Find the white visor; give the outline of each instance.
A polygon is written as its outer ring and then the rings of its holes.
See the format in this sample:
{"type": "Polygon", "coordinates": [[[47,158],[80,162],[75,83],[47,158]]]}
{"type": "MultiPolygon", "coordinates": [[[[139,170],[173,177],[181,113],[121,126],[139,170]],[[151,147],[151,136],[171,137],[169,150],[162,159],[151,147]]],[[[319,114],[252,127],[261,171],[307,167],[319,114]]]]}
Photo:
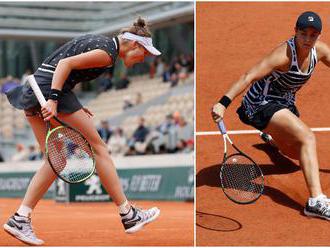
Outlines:
{"type": "Polygon", "coordinates": [[[145,37],[137,35],[134,34],[129,32],[125,32],[122,36],[122,38],[130,40],[136,41],[152,54],[157,56],[161,54],[161,52],[154,47],[152,43],[152,39],[149,37],[145,37]]]}

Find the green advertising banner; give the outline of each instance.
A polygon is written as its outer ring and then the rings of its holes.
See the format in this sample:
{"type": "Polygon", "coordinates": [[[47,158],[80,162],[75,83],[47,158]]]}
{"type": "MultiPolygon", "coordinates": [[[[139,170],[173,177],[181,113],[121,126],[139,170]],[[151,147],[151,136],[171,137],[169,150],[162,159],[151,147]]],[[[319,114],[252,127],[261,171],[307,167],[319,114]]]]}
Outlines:
{"type": "MultiPolygon", "coordinates": [[[[34,174],[34,172],[21,172],[13,173],[15,172],[11,172],[9,173],[0,173],[0,197],[23,197],[29,184],[31,179],[34,174]]],[[[44,197],[47,198],[53,198],[54,194],[55,184],[53,184],[45,195],[44,197]]]]}
{"type": "MultiPolygon", "coordinates": [[[[192,200],[194,196],[194,172],[193,167],[186,167],[154,168],[126,169],[119,169],[118,172],[124,191],[128,198],[134,200],[149,200],[192,200]]],[[[108,194],[102,186],[99,177],[94,174],[91,178],[82,183],[78,184],[70,185],[60,180],[57,181],[56,186],[56,201],[67,202],[102,201],[107,201],[111,200],[108,194]]]]}
{"type": "MultiPolygon", "coordinates": [[[[180,201],[187,200],[193,200],[194,194],[194,179],[193,154],[177,154],[173,155],[167,154],[162,155],[120,157],[114,158],[114,162],[124,191],[128,198],[134,200],[176,200],[180,201]]],[[[84,182],[77,184],[70,185],[60,180],[56,180],[44,197],[51,198],[55,197],[56,201],[63,202],[107,201],[111,200],[105,190],[102,186],[98,175],[94,175],[84,182]]],[[[33,162],[2,163],[0,167],[0,197],[23,197],[34,174],[43,164],[39,161],[31,161],[33,162]]]]}

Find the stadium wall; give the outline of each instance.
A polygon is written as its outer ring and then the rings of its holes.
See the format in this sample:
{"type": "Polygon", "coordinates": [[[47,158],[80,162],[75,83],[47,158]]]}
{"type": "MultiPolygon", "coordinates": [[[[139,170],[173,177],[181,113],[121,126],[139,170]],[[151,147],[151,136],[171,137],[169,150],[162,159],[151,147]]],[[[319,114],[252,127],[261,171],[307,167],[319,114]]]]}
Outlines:
{"type": "MultiPolygon", "coordinates": [[[[193,200],[194,194],[194,177],[193,154],[187,154],[140,156],[122,157],[113,159],[115,164],[124,190],[129,199],[136,200],[174,200],[178,201],[193,200]]],[[[56,180],[45,195],[45,198],[53,198],[57,201],[61,202],[104,201],[109,201],[111,200],[101,184],[98,176],[94,174],[91,178],[80,184],[70,185],[60,180],[56,180]]],[[[42,162],[23,162],[14,164],[8,163],[2,163],[0,167],[0,197],[8,197],[12,198],[19,197],[23,197],[25,192],[32,177],[36,170],[41,166],[42,162]]]]}

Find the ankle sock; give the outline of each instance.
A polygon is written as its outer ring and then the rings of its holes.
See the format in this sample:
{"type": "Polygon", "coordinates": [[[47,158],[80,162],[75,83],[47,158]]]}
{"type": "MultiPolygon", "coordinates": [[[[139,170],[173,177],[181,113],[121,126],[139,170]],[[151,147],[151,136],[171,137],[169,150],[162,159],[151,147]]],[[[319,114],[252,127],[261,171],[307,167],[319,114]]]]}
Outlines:
{"type": "Polygon", "coordinates": [[[318,200],[322,198],[323,198],[327,197],[323,194],[321,194],[315,197],[310,197],[308,201],[309,205],[311,206],[315,206],[318,200]]]}
{"type": "Polygon", "coordinates": [[[16,213],[20,216],[30,218],[32,211],[33,210],[29,207],[24,205],[21,205],[17,211],[16,213]]]}
{"type": "Polygon", "coordinates": [[[123,204],[122,202],[122,204],[118,206],[119,209],[119,213],[123,215],[125,215],[129,213],[131,209],[131,206],[127,200],[125,200],[123,204]]]}

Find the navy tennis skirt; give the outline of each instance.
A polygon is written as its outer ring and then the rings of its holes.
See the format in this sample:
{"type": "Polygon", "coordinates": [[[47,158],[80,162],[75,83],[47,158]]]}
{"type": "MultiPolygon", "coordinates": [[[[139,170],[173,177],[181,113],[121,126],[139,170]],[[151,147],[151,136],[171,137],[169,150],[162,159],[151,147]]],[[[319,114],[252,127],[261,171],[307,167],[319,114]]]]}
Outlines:
{"type": "MultiPolygon", "coordinates": [[[[30,85],[26,82],[25,84],[14,88],[6,93],[8,99],[11,105],[18,109],[27,110],[31,109],[36,108],[40,109],[40,105],[30,85]]],[[[72,113],[77,111],[83,107],[79,101],[74,93],[69,89],[62,89],[63,94],[62,97],[59,99],[58,104],[57,112],[62,113],[72,113]]],[[[34,76],[46,100],[48,99],[50,93],[51,87],[51,79],[38,76],[34,76]]]]}
{"type": "Polygon", "coordinates": [[[270,102],[266,104],[259,107],[256,113],[249,117],[247,114],[245,107],[243,104],[236,111],[241,121],[246,124],[252,126],[257,129],[261,131],[265,129],[267,126],[273,115],[278,111],[282,109],[288,109],[294,114],[298,117],[300,116],[299,112],[295,105],[291,105],[288,107],[282,104],[281,104],[274,102],[270,102]]]}

